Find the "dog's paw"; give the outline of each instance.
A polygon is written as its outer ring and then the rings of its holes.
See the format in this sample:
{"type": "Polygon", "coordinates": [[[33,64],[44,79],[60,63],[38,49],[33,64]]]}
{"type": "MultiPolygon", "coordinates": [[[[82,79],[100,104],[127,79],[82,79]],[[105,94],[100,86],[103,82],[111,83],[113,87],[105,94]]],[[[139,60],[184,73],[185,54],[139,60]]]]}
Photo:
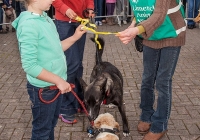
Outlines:
{"type": "Polygon", "coordinates": [[[89,133],[88,134],[89,139],[90,138],[94,137],[95,136],[89,133]]]}
{"type": "Polygon", "coordinates": [[[131,134],[129,132],[123,132],[124,137],[127,137],[131,134]]]}
{"type": "Polygon", "coordinates": [[[112,109],[116,107],[116,105],[115,105],[111,103],[105,106],[112,109]]]}

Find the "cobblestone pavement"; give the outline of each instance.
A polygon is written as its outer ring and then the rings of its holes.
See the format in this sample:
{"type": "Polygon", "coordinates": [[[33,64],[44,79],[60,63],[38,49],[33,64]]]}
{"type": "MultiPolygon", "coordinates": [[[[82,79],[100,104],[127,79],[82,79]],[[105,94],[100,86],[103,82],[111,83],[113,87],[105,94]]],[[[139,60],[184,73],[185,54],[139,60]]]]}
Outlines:
{"type": "MultiPolygon", "coordinates": [[[[200,67],[200,28],[196,28],[192,30],[187,30],[187,42],[185,46],[183,46],[180,54],[180,58],[173,78],[173,100],[171,116],[169,122],[168,132],[162,140],[200,140],[200,73],[199,75],[200,67]]],[[[17,42],[15,35],[15,33],[9,33],[4,35],[0,35],[0,140],[26,140],[30,139],[31,133],[31,123],[32,119],[30,107],[31,104],[25,87],[26,83],[25,74],[21,66],[17,42]]],[[[120,132],[120,140],[141,140],[143,136],[137,133],[136,128],[140,112],[139,106],[140,100],[140,91],[142,67],[142,53],[135,51],[134,42],[124,46],[115,36],[111,35],[106,36],[103,36],[106,42],[105,50],[103,56],[103,60],[111,62],[122,72],[124,80],[124,100],[126,104],[126,111],[131,132],[130,136],[126,138],[122,136],[122,129],[120,132]]],[[[55,130],[55,140],[91,140],[95,139],[87,137],[86,129],[89,123],[87,118],[83,115],[77,115],[78,123],[73,125],[69,125],[62,123],[60,119],[55,130]]],[[[93,43],[88,38],[93,36],[89,33],[86,44],[84,59],[84,74],[83,79],[89,83],[89,77],[94,64],[94,60],[95,48],[93,43]]],[[[103,25],[97,29],[100,31],[107,31],[116,32],[124,29],[129,25],[122,25],[120,28],[118,25],[110,26],[103,25]]],[[[108,112],[112,113],[120,124],[122,126],[121,118],[117,109],[118,108],[110,109],[103,106],[102,105],[101,112],[108,112]]]]}

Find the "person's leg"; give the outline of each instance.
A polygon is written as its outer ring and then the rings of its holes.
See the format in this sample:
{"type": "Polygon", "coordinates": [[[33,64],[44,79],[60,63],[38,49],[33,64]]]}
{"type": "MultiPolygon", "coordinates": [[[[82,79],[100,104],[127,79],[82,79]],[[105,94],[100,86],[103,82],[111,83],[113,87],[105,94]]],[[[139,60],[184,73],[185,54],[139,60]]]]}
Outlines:
{"type": "Polygon", "coordinates": [[[24,11],[26,11],[25,1],[24,3],[24,1],[20,1],[19,3],[20,9],[20,13],[24,11]]]}
{"type": "Polygon", "coordinates": [[[112,15],[111,4],[112,3],[106,3],[107,11],[107,15],[112,15]]]}
{"type": "MultiPolygon", "coordinates": [[[[10,20],[11,24],[13,22],[15,18],[14,15],[14,9],[12,8],[10,8],[11,12],[12,12],[10,20]]],[[[12,26],[12,32],[15,32],[15,30],[12,26]]]]}
{"type": "Polygon", "coordinates": [[[186,1],[188,0],[182,0],[183,5],[184,7],[184,11],[186,11],[186,1]]]}
{"type": "Polygon", "coordinates": [[[55,107],[56,111],[55,109],[54,117],[52,123],[52,128],[49,136],[49,140],[54,140],[54,128],[55,128],[58,121],[58,117],[60,113],[61,104],[62,104],[63,95],[60,95],[59,98],[57,98],[56,102],[57,100],[57,104],[55,104],[55,107]]]}
{"type": "MultiPolygon", "coordinates": [[[[103,0],[102,13],[103,16],[106,16],[107,15],[106,12],[107,14],[106,9],[106,4],[105,0],[103,0]]],[[[103,24],[104,23],[106,22],[106,18],[104,17],[102,19],[103,24]]]]}
{"type": "MultiPolygon", "coordinates": [[[[59,111],[62,99],[62,95],[59,96],[55,101],[50,104],[46,104],[41,102],[38,96],[39,88],[31,85],[31,84],[28,83],[27,85],[27,89],[30,99],[32,103],[32,113],[33,117],[32,126],[32,135],[31,140],[41,139],[42,140],[54,140],[54,127],[56,126],[59,114],[59,111]]],[[[50,100],[55,97],[55,95],[60,91],[58,90],[51,90],[47,89],[42,92],[42,96],[44,100],[50,100]]]]}
{"type": "Polygon", "coordinates": [[[21,12],[20,6],[20,2],[18,1],[14,2],[16,3],[15,6],[16,19],[20,14],[21,12]]]}
{"type": "MultiPolygon", "coordinates": [[[[6,23],[10,23],[11,17],[11,15],[9,15],[9,16],[5,14],[6,16],[5,17],[5,21],[6,23]]],[[[9,26],[11,25],[7,24],[6,25],[6,31],[9,32],[9,26]]],[[[8,10],[9,10],[9,9],[8,8],[8,10]]],[[[5,12],[6,12],[6,11],[5,10],[5,12]]]]}
{"type": "MultiPolygon", "coordinates": [[[[194,4],[195,0],[188,0],[187,3],[188,17],[189,18],[194,18],[194,7],[195,5],[194,4]]],[[[188,27],[189,29],[191,25],[192,26],[195,24],[193,20],[188,20],[187,25],[188,23],[188,27]]]]}
{"type": "Polygon", "coordinates": [[[124,7],[123,11],[124,9],[123,21],[127,21],[127,12],[128,0],[123,0],[124,2],[123,7],[124,7]]]}
{"type": "MultiPolygon", "coordinates": [[[[122,1],[120,0],[116,0],[116,14],[119,15],[120,15],[123,9],[122,8],[122,1]]],[[[121,22],[122,18],[122,17],[120,16],[119,18],[121,22]]]]}
{"type": "MultiPolygon", "coordinates": [[[[4,23],[3,22],[3,10],[0,6],[0,24],[4,23]]],[[[3,29],[1,24],[0,27],[0,31],[4,30],[3,29]]]]}
{"type": "Polygon", "coordinates": [[[194,14],[194,18],[198,16],[197,15],[200,13],[199,9],[200,11],[199,5],[200,7],[200,0],[195,0],[194,14]]]}
{"type": "MultiPolygon", "coordinates": [[[[84,34],[79,40],[72,45],[69,49],[65,51],[65,54],[67,62],[67,81],[75,85],[75,89],[74,90],[78,95],[82,95],[82,90],[81,90],[78,78],[82,76],[83,70],[82,62],[84,49],[85,42],[85,38],[86,34],[84,34]]],[[[78,102],[74,95],[72,93],[68,93],[63,95],[63,100],[61,108],[60,113],[64,115],[66,119],[69,118],[69,120],[75,119],[74,118],[74,114],[78,113],[77,112],[78,106],[78,102]]],[[[70,23],[65,21],[55,20],[55,22],[60,38],[61,41],[73,35],[79,23],[70,23]]]]}
{"type": "Polygon", "coordinates": [[[82,65],[84,51],[86,38],[86,34],[83,34],[85,35],[81,35],[83,36],[76,42],[79,50],[79,56],[80,60],[79,67],[77,71],[77,73],[75,81],[76,88],[76,92],[80,99],[83,100],[84,97],[83,94],[82,88],[80,82],[80,78],[82,78],[83,74],[83,63],[82,65]]]}
{"type": "Polygon", "coordinates": [[[115,3],[111,3],[111,8],[110,6],[111,10],[111,15],[115,14],[114,13],[115,7],[115,3]]]}
{"type": "MultiPolygon", "coordinates": [[[[96,10],[97,14],[97,16],[102,16],[103,10],[103,6],[102,8],[103,4],[103,0],[95,0],[95,5],[97,6],[96,10]]],[[[102,25],[102,21],[101,23],[102,19],[102,17],[98,17],[100,18],[95,18],[95,21],[98,21],[98,25],[102,25]]]]}
{"type": "Polygon", "coordinates": [[[150,130],[155,133],[159,133],[164,131],[167,130],[168,122],[170,115],[171,111],[172,89],[172,79],[176,66],[180,52],[181,47],[167,47],[162,49],[161,48],[159,65],[156,78],[156,88],[158,92],[157,108],[151,118],[151,122],[152,122],[150,130]]]}
{"type": "Polygon", "coordinates": [[[155,98],[154,89],[155,80],[157,68],[158,66],[159,54],[159,50],[154,49],[144,46],[143,49],[143,64],[144,68],[142,77],[141,92],[141,100],[140,107],[142,111],[141,113],[140,120],[143,122],[151,123],[151,117],[154,112],[153,106],[155,98]]]}

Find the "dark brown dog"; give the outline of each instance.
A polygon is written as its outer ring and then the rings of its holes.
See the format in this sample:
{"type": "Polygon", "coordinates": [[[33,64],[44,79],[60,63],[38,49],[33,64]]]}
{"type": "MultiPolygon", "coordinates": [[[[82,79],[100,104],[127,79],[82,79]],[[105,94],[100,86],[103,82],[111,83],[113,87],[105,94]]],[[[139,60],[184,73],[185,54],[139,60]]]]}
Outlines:
{"type": "MultiPolygon", "coordinates": [[[[104,104],[109,104],[111,103],[117,106],[121,115],[123,124],[123,132],[124,136],[128,136],[129,134],[129,130],[128,123],[125,112],[125,106],[123,102],[123,79],[122,75],[118,69],[115,66],[108,62],[103,62],[101,58],[102,57],[103,49],[99,49],[98,50],[99,46],[97,45],[95,46],[97,47],[96,56],[96,64],[94,67],[90,77],[90,84],[88,85],[85,83],[83,79],[80,79],[80,82],[83,88],[84,96],[84,100],[85,106],[90,116],[93,120],[95,120],[99,114],[101,104],[104,102],[104,104]]],[[[104,48],[104,41],[102,38],[98,38],[98,40],[103,48],[104,48]]],[[[90,39],[93,41],[94,43],[94,39],[90,39]]]]}

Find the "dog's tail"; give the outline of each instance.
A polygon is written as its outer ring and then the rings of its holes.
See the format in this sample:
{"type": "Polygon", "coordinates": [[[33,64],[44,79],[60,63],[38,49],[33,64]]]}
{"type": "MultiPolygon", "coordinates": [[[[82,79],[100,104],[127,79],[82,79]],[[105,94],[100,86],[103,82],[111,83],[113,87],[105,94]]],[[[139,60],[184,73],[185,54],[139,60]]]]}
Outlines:
{"type": "Polygon", "coordinates": [[[101,49],[99,49],[99,45],[96,43],[94,38],[89,38],[95,43],[96,49],[96,64],[99,64],[97,63],[102,62],[102,56],[104,48],[105,43],[103,38],[98,38],[97,40],[100,44],[101,45],[101,49]]]}

